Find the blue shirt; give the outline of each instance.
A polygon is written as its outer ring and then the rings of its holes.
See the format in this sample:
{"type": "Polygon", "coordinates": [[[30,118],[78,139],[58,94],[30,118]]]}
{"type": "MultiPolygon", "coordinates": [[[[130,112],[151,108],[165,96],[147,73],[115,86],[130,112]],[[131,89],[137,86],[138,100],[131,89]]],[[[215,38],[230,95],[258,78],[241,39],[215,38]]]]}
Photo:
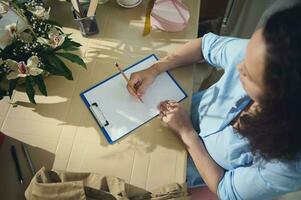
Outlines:
{"type": "Polygon", "coordinates": [[[223,167],[226,171],[218,186],[218,195],[220,199],[228,199],[232,200],[239,199],[268,199],[301,188],[301,157],[292,162],[283,162],[276,160],[267,162],[259,155],[253,155],[247,139],[243,137],[229,124],[239,113],[251,101],[241,84],[236,66],[239,63],[244,59],[249,40],[218,36],[214,34],[210,33],[202,37],[202,52],[205,60],[211,65],[215,67],[223,68],[225,72],[219,81],[206,90],[199,92],[193,96],[192,111],[192,120],[194,125],[199,124],[197,128],[210,156],[214,159],[216,163],[223,167]]]}

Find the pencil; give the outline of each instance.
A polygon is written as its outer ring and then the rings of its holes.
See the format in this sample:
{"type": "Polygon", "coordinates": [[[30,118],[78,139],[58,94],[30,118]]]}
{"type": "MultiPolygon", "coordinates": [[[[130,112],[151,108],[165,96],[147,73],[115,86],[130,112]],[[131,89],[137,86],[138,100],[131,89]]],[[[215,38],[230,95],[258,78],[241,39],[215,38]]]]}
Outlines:
{"type": "Polygon", "coordinates": [[[11,153],[15,166],[18,178],[21,184],[23,184],[23,179],[24,181],[22,174],[18,158],[16,150],[14,145],[12,145],[10,151],[11,149],[11,153]]]}
{"type": "MultiPolygon", "coordinates": [[[[120,72],[122,76],[123,76],[127,83],[129,83],[129,80],[123,71],[119,66],[117,62],[116,61],[115,65],[120,72]]],[[[141,97],[138,96],[135,91],[137,90],[135,89],[130,85],[128,86],[132,88],[131,89],[135,92],[136,97],[141,101],[142,104],[143,102],[142,100],[141,97]]]]}
{"type": "Polygon", "coordinates": [[[25,156],[31,171],[32,175],[33,176],[34,176],[36,172],[33,165],[28,149],[27,144],[22,143],[22,146],[23,152],[25,156]]]}

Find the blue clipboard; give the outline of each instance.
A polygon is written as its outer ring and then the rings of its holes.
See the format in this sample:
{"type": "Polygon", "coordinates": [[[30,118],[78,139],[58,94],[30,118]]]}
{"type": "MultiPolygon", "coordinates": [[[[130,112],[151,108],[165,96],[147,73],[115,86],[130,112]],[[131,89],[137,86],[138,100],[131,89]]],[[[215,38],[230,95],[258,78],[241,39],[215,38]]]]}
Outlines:
{"type": "MultiPolygon", "coordinates": [[[[149,116],[140,115],[137,119],[143,118],[143,121],[139,122],[126,121],[126,117],[122,118],[121,114],[116,111],[116,105],[111,105],[112,109],[108,110],[109,105],[113,101],[119,101],[113,96],[117,93],[121,93],[120,91],[128,93],[124,85],[122,87],[122,89],[119,88],[122,83],[126,85],[125,81],[121,82],[117,82],[121,76],[120,72],[116,74],[104,80],[83,92],[80,95],[83,101],[89,110],[102,131],[108,142],[112,144],[129,133],[138,128],[144,124],[148,122],[158,115],[153,109],[154,105],[150,106],[153,112],[149,113],[142,109],[149,109],[146,105],[137,104],[136,107],[141,107],[141,112],[149,116]],[[122,133],[117,133],[118,136],[112,133],[114,129],[113,130],[113,126],[117,126],[121,123],[123,122],[131,126],[122,133]],[[114,89],[109,91],[112,93],[108,93],[106,87],[113,87],[110,81],[116,82],[115,86],[121,90],[114,93],[114,89]],[[120,118],[115,120],[114,116],[118,116],[120,118]]],[[[173,91],[177,93],[177,101],[180,102],[188,96],[184,90],[180,86],[172,76],[169,72],[164,72],[163,78],[158,81],[165,81],[166,85],[170,85],[168,90],[172,89],[173,91]]],[[[138,67],[148,67],[146,63],[151,66],[151,63],[157,61],[158,59],[155,54],[152,54],[147,57],[128,67],[123,71],[129,74],[132,69],[137,71],[142,70],[138,67]]],[[[162,95],[155,96],[150,94],[150,99],[155,97],[155,101],[159,101],[156,98],[163,98],[162,95]]],[[[172,91],[168,91],[163,94],[169,93],[173,95],[172,91]]],[[[123,106],[125,110],[122,111],[129,112],[125,106],[123,106]]],[[[156,91],[155,87],[152,91],[156,91]]],[[[155,83],[157,82],[156,78],[155,83]]],[[[132,115],[133,113],[128,114],[132,115]]],[[[126,95],[130,96],[129,94],[126,95]]]]}

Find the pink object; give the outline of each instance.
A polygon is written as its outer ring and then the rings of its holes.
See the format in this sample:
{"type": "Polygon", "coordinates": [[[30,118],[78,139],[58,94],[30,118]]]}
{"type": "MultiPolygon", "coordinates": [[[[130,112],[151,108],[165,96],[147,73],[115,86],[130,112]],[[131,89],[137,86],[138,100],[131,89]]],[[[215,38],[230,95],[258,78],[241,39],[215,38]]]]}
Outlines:
{"type": "Polygon", "coordinates": [[[185,5],[177,0],[156,0],[156,1],[153,8],[151,12],[151,24],[153,28],[157,28],[168,32],[175,32],[182,31],[186,26],[190,17],[189,11],[185,5]]]}

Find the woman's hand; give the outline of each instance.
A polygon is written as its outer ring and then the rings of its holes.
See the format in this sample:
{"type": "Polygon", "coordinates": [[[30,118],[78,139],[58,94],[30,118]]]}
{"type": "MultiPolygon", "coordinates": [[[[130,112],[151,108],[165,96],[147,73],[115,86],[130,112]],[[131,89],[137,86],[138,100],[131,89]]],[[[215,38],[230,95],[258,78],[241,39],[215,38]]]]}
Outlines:
{"type": "Polygon", "coordinates": [[[130,77],[129,83],[127,84],[127,88],[130,94],[134,96],[138,95],[140,97],[144,94],[149,85],[151,85],[155,79],[159,74],[160,73],[158,69],[157,71],[156,64],[154,64],[154,65],[147,69],[132,73],[130,77]],[[135,91],[132,90],[135,89],[135,91]]]}
{"type": "Polygon", "coordinates": [[[186,110],[178,103],[177,102],[168,100],[169,101],[164,101],[160,103],[159,107],[160,113],[160,117],[164,123],[165,123],[183,140],[185,137],[185,135],[195,132],[192,125],[190,118],[186,110]]]}

